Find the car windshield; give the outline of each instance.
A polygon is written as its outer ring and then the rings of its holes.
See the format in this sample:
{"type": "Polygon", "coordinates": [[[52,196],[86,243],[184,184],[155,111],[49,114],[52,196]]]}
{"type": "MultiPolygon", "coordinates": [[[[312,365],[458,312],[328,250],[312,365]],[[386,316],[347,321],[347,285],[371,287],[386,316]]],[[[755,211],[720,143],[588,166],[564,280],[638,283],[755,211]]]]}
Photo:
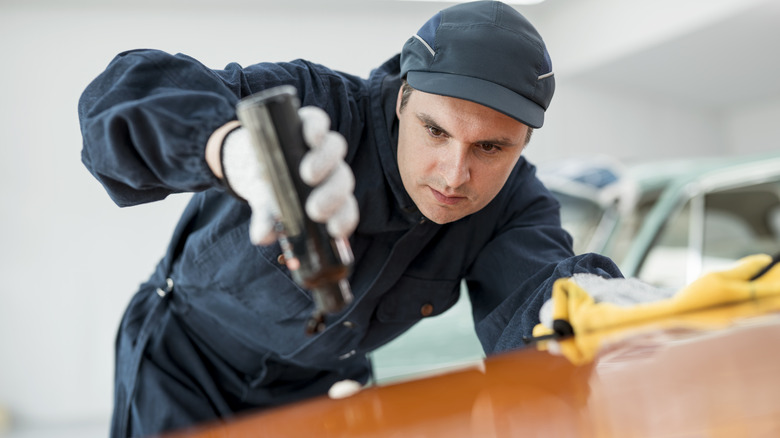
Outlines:
{"type": "Polygon", "coordinates": [[[572,236],[574,243],[574,249],[577,254],[589,251],[589,245],[606,212],[600,206],[593,202],[582,198],[561,193],[554,193],[561,205],[561,219],[563,228],[567,230],[572,236]]]}
{"type": "Polygon", "coordinates": [[[708,271],[722,269],[746,255],[757,253],[776,254],[780,249],[780,184],[777,165],[767,161],[758,160],[754,163],[711,163],[700,167],[686,167],[666,168],[648,165],[644,169],[632,168],[623,181],[633,179],[635,190],[623,190],[614,195],[615,184],[588,191],[575,175],[566,175],[568,179],[551,179],[551,191],[561,204],[561,223],[574,239],[575,253],[596,252],[612,258],[626,275],[635,276],[649,283],[662,286],[681,287],[708,271]]]}

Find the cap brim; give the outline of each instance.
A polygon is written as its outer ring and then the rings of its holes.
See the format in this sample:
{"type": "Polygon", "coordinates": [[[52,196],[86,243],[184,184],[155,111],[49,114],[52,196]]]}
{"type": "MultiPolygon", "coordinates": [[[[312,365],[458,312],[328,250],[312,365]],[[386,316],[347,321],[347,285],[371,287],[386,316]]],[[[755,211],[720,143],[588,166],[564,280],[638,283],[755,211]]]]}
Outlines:
{"type": "Polygon", "coordinates": [[[413,88],[428,93],[463,99],[477,103],[505,114],[533,128],[541,128],[544,121],[544,109],[535,103],[516,93],[495,83],[472,77],[436,72],[409,71],[406,80],[413,88]]]}

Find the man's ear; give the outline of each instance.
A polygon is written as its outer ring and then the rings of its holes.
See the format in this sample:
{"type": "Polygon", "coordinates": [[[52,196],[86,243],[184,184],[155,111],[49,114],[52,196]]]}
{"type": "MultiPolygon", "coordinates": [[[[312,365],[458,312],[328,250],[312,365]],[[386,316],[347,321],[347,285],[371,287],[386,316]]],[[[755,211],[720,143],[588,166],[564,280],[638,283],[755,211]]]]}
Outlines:
{"type": "Polygon", "coordinates": [[[401,114],[401,105],[403,93],[403,87],[402,85],[399,89],[397,97],[396,108],[396,115],[400,120],[401,114]]]}

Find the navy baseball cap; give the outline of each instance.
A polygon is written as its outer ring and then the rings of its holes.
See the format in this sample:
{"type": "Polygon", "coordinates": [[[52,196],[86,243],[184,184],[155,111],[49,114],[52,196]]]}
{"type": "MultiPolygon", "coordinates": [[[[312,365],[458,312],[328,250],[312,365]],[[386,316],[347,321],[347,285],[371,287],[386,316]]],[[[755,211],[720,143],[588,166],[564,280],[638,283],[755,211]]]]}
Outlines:
{"type": "Polygon", "coordinates": [[[478,1],[453,6],[442,10],[425,23],[405,44],[401,53],[401,74],[413,88],[424,92],[472,101],[503,113],[533,128],[539,128],[543,125],[545,112],[553,96],[555,84],[550,58],[542,38],[530,22],[512,7],[497,1],[478,1]]]}

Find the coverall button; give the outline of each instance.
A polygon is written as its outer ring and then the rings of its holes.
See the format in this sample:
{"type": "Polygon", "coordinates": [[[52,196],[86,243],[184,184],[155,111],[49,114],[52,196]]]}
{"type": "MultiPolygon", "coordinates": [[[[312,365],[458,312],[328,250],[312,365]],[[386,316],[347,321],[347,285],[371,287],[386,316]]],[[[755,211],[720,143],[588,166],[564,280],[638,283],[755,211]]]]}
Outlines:
{"type": "Polygon", "coordinates": [[[286,264],[286,260],[284,256],[284,254],[279,254],[277,257],[277,261],[280,265],[284,265],[286,264]]]}
{"type": "Polygon", "coordinates": [[[157,287],[156,292],[160,298],[165,297],[168,293],[172,291],[174,286],[173,280],[170,277],[166,279],[166,284],[164,287],[158,288],[157,287]]]}
{"type": "Polygon", "coordinates": [[[430,316],[433,312],[434,309],[432,304],[428,303],[422,306],[420,310],[421,315],[424,317],[430,316]]]}
{"type": "Polygon", "coordinates": [[[354,327],[354,323],[350,321],[344,321],[342,324],[344,327],[350,329],[354,327]]]}
{"type": "Polygon", "coordinates": [[[344,360],[349,358],[356,354],[356,350],[352,350],[348,352],[339,356],[338,359],[340,360],[344,360]]]}

